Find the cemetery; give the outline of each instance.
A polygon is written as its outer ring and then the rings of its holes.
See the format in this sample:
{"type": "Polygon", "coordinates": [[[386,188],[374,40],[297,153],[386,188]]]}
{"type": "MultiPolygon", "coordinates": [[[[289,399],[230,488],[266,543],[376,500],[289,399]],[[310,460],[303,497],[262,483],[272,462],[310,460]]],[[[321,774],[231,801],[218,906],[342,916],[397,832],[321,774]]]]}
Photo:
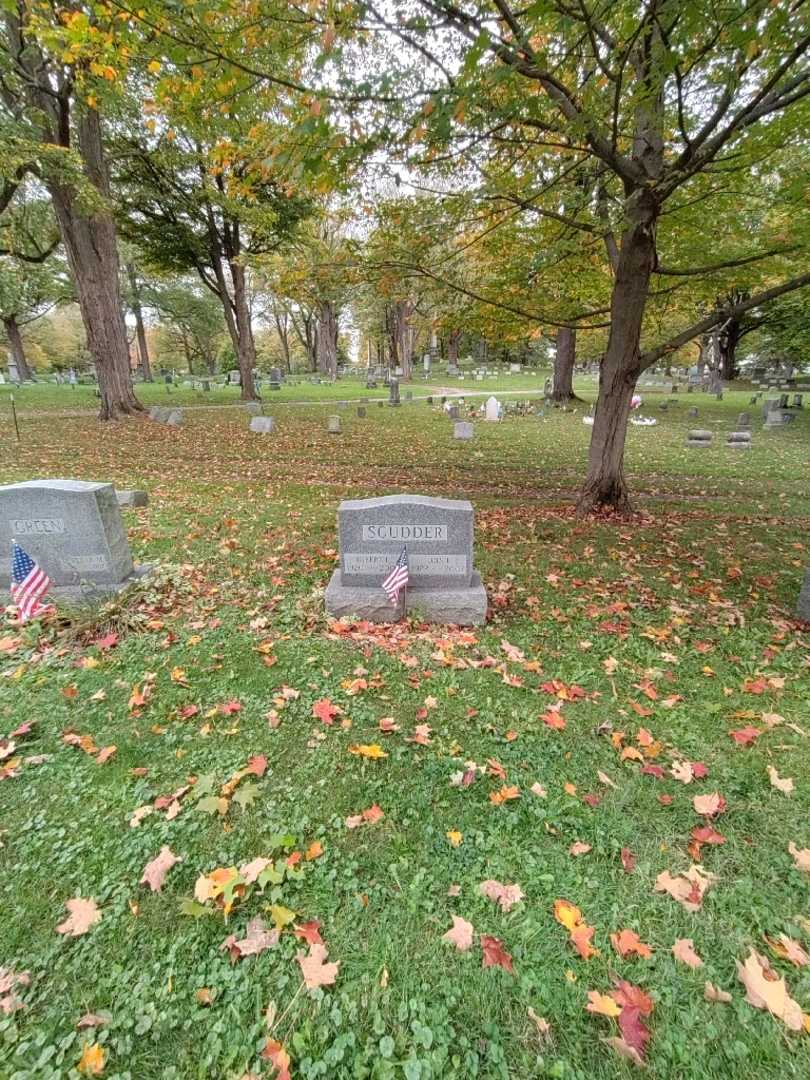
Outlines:
{"type": "Polygon", "coordinates": [[[527,1080],[803,1078],[810,1074],[810,369],[807,172],[807,12],[768,3],[613,5],[410,4],[403,7],[148,2],[142,10],[9,8],[0,27],[0,589],[0,1080],[527,1080]]]}

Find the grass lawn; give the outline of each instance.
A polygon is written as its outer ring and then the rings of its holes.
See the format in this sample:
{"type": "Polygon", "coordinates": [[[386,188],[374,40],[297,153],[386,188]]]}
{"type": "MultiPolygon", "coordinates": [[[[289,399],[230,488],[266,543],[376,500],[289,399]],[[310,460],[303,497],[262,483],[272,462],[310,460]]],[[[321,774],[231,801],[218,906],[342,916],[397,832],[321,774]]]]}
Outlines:
{"type": "MultiPolygon", "coordinates": [[[[749,395],[734,391],[721,402],[696,393],[628,437],[628,469],[641,513],[634,521],[577,521],[569,499],[583,475],[590,429],[573,413],[477,425],[472,443],[453,442],[451,422],[424,404],[344,412],[344,435],[325,433],[333,403],[279,411],[276,436],[251,435],[243,411],[190,412],[179,430],[141,420],[105,427],[89,416],[28,415],[20,446],[6,440],[0,482],[63,475],[148,489],[151,505],[125,514],[135,558],[158,564],[154,580],[105,613],[77,612],[42,629],[0,625],[0,736],[31,724],[0,752],[0,829],[0,967],[30,976],[14,990],[23,1007],[4,1015],[0,977],[0,1078],[75,1078],[78,1064],[119,1080],[228,1080],[285,1075],[275,1039],[291,1057],[291,1076],[333,1080],[467,1078],[596,1080],[633,1075],[638,1067],[601,1040],[619,1036],[621,1019],[586,1012],[589,991],[617,994],[614,977],[644,991],[647,1075],[663,1079],[806,1078],[810,1073],[810,1034],[749,1003],[735,966],[757,950],[804,1013],[810,1013],[810,968],[789,961],[782,936],[810,951],[810,875],[798,869],[788,845],[810,849],[810,632],[791,617],[810,552],[810,409],[786,429],[764,432],[754,407],[754,450],[740,454],[722,444],[749,395]],[[476,509],[476,561],[489,591],[492,619],[474,632],[412,625],[389,628],[327,624],[320,594],[335,564],[338,500],[402,491],[472,499],[476,509]],[[307,990],[297,957],[310,950],[314,919],[337,973],[333,983],[307,990]],[[558,899],[577,905],[597,953],[584,960],[554,913],[558,899]],[[280,928],[278,943],[232,961],[224,940],[243,942],[255,917],[280,928]],[[101,919],[79,937],[56,932],[75,897],[95,900],[101,919]],[[679,879],[696,862],[710,878],[686,886],[689,909],[654,885],[664,871],[679,879]],[[165,844],[177,858],[158,893],[138,882],[165,844]],[[466,952],[443,940],[456,915],[473,924],[475,941],[466,952]],[[633,930],[653,954],[621,956],[610,938],[633,930]],[[686,451],[685,431],[697,425],[717,432],[710,451],[686,451]],[[497,904],[478,888],[491,880],[521,889],[497,904]],[[691,938],[700,968],[675,959],[672,946],[691,938]],[[219,880],[234,904],[227,918],[208,887],[219,880]],[[240,877],[199,878],[263,858],[240,877]],[[706,981],[731,995],[729,1003],[705,1000],[706,981]],[[376,746],[387,756],[369,758],[350,749],[376,746]],[[87,1012],[104,1022],[77,1031],[87,1012]]],[[[20,408],[53,407],[52,387],[21,390],[20,408]]]]}

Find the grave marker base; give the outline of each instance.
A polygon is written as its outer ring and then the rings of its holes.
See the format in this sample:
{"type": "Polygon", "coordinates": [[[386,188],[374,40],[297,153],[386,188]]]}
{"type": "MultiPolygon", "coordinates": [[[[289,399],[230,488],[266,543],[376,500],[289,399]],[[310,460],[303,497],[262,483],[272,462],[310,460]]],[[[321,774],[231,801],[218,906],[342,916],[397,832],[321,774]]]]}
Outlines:
{"type": "Polygon", "coordinates": [[[399,621],[405,614],[433,623],[463,625],[479,625],[485,621],[487,609],[487,596],[479,574],[473,571],[471,583],[468,587],[438,587],[434,589],[407,589],[406,608],[404,613],[402,598],[395,608],[380,587],[345,586],[341,584],[341,573],[338,568],[333,574],[325,593],[326,611],[333,618],[356,617],[376,623],[391,623],[399,621]]]}

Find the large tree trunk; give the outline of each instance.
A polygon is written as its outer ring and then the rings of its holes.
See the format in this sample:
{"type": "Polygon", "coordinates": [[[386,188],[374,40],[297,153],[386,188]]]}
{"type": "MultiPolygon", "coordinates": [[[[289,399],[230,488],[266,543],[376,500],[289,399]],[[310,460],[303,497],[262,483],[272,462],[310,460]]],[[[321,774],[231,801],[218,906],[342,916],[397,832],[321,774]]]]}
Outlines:
{"type": "Polygon", "coordinates": [[[447,359],[449,364],[458,366],[459,346],[461,335],[461,329],[454,329],[449,333],[447,348],[447,359]]]}
{"type": "Polygon", "coordinates": [[[603,363],[589,454],[588,474],[577,505],[580,514],[604,507],[626,512],[632,509],[624,474],[624,449],[632,395],[642,369],[639,345],[643,318],[656,256],[654,239],[657,208],[651,195],[640,188],[627,202],[626,211],[628,225],[623,235],[611,300],[611,323],[608,343],[603,363]]]}
{"type": "MultiPolygon", "coordinates": [[[[129,353],[123,311],[119,275],[120,270],[115,225],[112,214],[106,207],[89,214],[83,212],[72,189],[51,181],[48,185],[74,283],[87,339],[87,346],[95,366],[101,400],[99,419],[109,420],[140,413],[144,409],[132,390],[129,353]]],[[[109,183],[99,115],[95,109],[82,105],[76,124],[78,145],[89,180],[105,200],[110,196],[109,183]]]]}
{"type": "Polygon", "coordinates": [[[737,347],[741,337],[741,327],[739,319],[729,319],[719,330],[717,335],[718,357],[717,370],[721,380],[732,381],[737,378],[737,347]]]}
{"type": "Polygon", "coordinates": [[[138,346],[139,364],[144,381],[153,382],[147,340],[138,290],[138,283],[134,267],[131,263],[126,266],[132,295],[132,308],[136,323],[136,334],[138,346]]]}
{"type": "Polygon", "coordinates": [[[557,333],[555,362],[554,360],[552,401],[564,403],[576,399],[573,389],[573,378],[575,359],[576,333],[574,329],[566,327],[560,327],[557,333]]]}
{"type": "Polygon", "coordinates": [[[19,327],[15,316],[11,315],[2,319],[12,359],[16,367],[20,381],[24,382],[32,380],[32,373],[28,364],[19,327]]]}
{"type": "Polygon", "coordinates": [[[233,285],[233,300],[237,338],[234,342],[241,379],[241,400],[248,401],[257,400],[253,375],[256,364],[256,353],[249,307],[244,267],[240,264],[231,262],[230,268],[233,285]]]}
{"type": "Polygon", "coordinates": [[[338,324],[334,304],[329,300],[320,300],[317,307],[317,316],[316,345],[318,365],[318,370],[324,375],[335,379],[337,372],[337,352],[338,324]]]}
{"type": "Polygon", "coordinates": [[[394,316],[393,335],[398,363],[402,370],[402,379],[410,380],[412,376],[412,362],[415,333],[411,320],[415,306],[412,301],[406,299],[397,301],[394,307],[394,316]]]}

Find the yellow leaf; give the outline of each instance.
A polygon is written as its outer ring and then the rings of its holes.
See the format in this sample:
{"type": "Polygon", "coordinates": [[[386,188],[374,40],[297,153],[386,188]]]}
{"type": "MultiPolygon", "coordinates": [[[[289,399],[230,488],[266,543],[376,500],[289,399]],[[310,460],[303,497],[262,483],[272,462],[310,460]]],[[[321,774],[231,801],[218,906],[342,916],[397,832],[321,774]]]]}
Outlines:
{"type": "Polygon", "coordinates": [[[447,838],[453,847],[457,848],[462,843],[463,837],[461,832],[457,830],[449,830],[446,834],[447,838]]]}
{"type": "Polygon", "coordinates": [[[282,905],[275,904],[270,907],[270,914],[276,928],[280,930],[294,921],[297,913],[282,905]]]}
{"type": "Polygon", "coordinates": [[[387,757],[388,755],[379,744],[355,744],[348,747],[350,753],[370,759],[379,759],[387,757]]]}
{"type": "Polygon", "coordinates": [[[618,1017],[622,1010],[612,996],[608,994],[603,994],[595,990],[588,991],[588,1002],[585,1007],[587,1011],[596,1014],[611,1017],[618,1017]]]}
{"type": "Polygon", "coordinates": [[[161,69],[161,63],[156,60],[152,60],[148,65],[148,70],[153,73],[158,73],[161,69]]]}
{"type": "Polygon", "coordinates": [[[77,1067],[79,1071],[88,1076],[98,1076],[103,1073],[105,1065],[105,1054],[103,1048],[97,1043],[84,1045],[83,1052],[77,1067]]]}

